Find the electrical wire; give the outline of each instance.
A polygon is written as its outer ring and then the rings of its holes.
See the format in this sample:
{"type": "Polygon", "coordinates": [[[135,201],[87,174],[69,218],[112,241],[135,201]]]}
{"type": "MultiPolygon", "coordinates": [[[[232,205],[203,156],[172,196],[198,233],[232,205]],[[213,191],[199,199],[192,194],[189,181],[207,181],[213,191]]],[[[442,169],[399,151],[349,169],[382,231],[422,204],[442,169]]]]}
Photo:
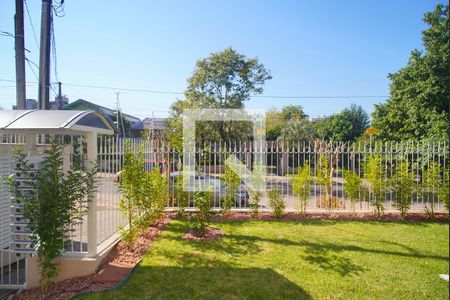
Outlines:
{"type": "MultiPolygon", "coordinates": [[[[325,96],[319,95],[315,96],[287,95],[254,95],[250,98],[266,98],[270,99],[274,98],[285,99],[347,99],[362,98],[360,99],[369,98],[388,98],[388,95],[341,95],[325,96]]],[[[141,89],[133,88],[125,88],[109,86],[104,86],[90,85],[74,83],[64,83],[65,86],[69,86],[108,90],[125,91],[134,92],[149,93],[166,94],[181,95],[185,94],[182,92],[169,91],[157,90],[141,89]]],[[[0,81],[15,82],[15,81],[4,79],[0,79],[0,81]]]]}
{"type": "Polygon", "coordinates": [[[34,26],[29,10],[27,2],[27,0],[24,0],[25,5],[29,21],[30,21],[31,26],[34,38],[35,41],[38,49],[39,49],[39,45],[37,37],[34,26]]]}

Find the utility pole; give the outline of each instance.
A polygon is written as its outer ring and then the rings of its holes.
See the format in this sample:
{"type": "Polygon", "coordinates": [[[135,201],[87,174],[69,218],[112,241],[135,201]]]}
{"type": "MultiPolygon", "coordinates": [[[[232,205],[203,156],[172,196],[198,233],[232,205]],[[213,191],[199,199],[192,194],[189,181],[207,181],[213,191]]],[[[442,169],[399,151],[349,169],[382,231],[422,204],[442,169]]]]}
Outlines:
{"type": "Polygon", "coordinates": [[[22,110],[26,108],[26,89],[25,66],[25,54],[24,31],[24,5],[23,0],[16,0],[15,3],[16,7],[15,20],[15,56],[16,78],[16,105],[17,109],[22,110]]]}
{"type": "Polygon", "coordinates": [[[119,133],[122,133],[122,136],[125,137],[125,130],[123,120],[122,113],[120,109],[120,103],[119,98],[120,92],[116,92],[116,119],[117,127],[119,131],[119,133]],[[120,121],[119,119],[120,117],[120,121]]]}
{"type": "Polygon", "coordinates": [[[62,88],[61,90],[62,83],[60,82],[58,82],[58,108],[59,110],[63,109],[62,92],[62,88]]]}
{"type": "Polygon", "coordinates": [[[52,0],[42,0],[41,19],[40,51],[39,68],[39,75],[38,108],[42,110],[49,110],[49,101],[50,79],[50,57],[51,35],[52,13],[52,0]]]}

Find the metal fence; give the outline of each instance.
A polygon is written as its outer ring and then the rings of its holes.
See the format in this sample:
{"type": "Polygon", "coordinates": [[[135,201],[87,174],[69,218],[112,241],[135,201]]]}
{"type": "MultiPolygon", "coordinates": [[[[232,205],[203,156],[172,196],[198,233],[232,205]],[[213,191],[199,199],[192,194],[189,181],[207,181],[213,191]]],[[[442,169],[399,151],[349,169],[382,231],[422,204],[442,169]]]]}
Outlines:
{"type": "MultiPolygon", "coordinates": [[[[352,170],[364,178],[364,167],[370,156],[379,155],[386,179],[393,177],[395,166],[401,161],[407,161],[414,178],[414,185],[420,187],[425,172],[432,161],[439,163],[443,169],[448,167],[448,142],[386,142],[332,143],[317,141],[310,143],[289,143],[267,142],[257,146],[259,150],[262,146],[265,155],[267,168],[267,189],[280,188],[287,210],[294,210],[296,200],[292,193],[292,174],[296,173],[298,167],[308,163],[313,173],[314,179],[307,208],[309,211],[336,210],[345,211],[350,209],[344,188],[344,170],[352,170]],[[333,200],[332,208],[323,198],[323,190],[328,187],[319,184],[317,177],[320,166],[320,161],[324,156],[330,168],[331,180],[330,193],[333,200]]],[[[210,143],[195,147],[196,176],[212,178],[219,181],[223,181],[225,159],[234,154],[243,164],[250,168],[254,160],[253,152],[256,146],[252,143],[234,143],[230,145],[219,143],[210,143]]],[[[166,143],[139,139],[128,139],[133,149],[143,151],[146,169],[158,168],[169,177],[169,198],[166,209],[176,209],[178,204],[173,182],[180,171],[183,153],[166,143]]],[[[124,156],[125,139],[117,137],[99,137],[98,147],[100,171],[106,182],[101,188],[104,192],[100,197],[107,207],[117,207],[119,193],[117,183],[114,183],[114,175],[119,180],[124,156]]],[[[431,199],[429,195],[425,195],[417,190],[411,198],[411,211],[423,212],[426,206],[433,200],[437,211],[445,209],[440,199],[431,199]]],[[[357,211],[372,211],[369,201],[369,195],[364,187],[360,187],[360,200],[355,205],[357,211]]],[[[120,224],[120,213],[111,210],[104,215],[105,222],[112,224],[120,224]]],[[[386,191],[385,210],[395,210],[393,191],[386,191]]],[[[249,205],[248,194],[246,199],[236,200],[233,204],[233,210],[247,209],[249,205]]],[[[221,209],[220,192],[223,185],[219,185],[213,208],[221,209]]],[[[268,209],[268,200],[265,193],[261,200],[261,209],[268,209]]],[[[190,199],[188,207],[195,207],[195,199],[190,199]]]]}

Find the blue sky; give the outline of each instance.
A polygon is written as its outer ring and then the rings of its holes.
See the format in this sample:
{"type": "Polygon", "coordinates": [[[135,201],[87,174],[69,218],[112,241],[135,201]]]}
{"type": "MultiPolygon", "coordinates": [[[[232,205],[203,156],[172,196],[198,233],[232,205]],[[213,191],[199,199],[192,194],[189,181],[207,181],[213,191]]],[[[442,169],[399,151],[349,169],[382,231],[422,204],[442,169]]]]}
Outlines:
{"type": "MultiPolygon", "coordinates": [[[[71,101],[81,98],[109,107],[115,107],[115,90],[68,86],[63,83],[183,92],[197,60],[230,46],[250,57],[257,57],[272,73],[273,79],[266,84],[264,95],[313,96],[388,95],[389,82],[386,75],[404,66],[412,49],[422,49],[421,31],[425,29],[422,15],[444,1],[423,0],[369,1],[250,1],[197,1],[106,1],[66,0],[64,18],[55,17],[55,29],[58,78],[63,84],[63,93],[68,95],[71,101]]],[[[286,99],[254,98],[245,105],[251,108],[281,107],[290,104],[300,104],[310,116],[329,115],[353,103],[361,104],[370,113],[374,104],[386,100],[381,97],[354,99],[286,99]]],[[[124,91],[119,97],[123,111],[142,117],[151,115],[166,116],[170,104],[182,95],[124,91]]],[[[14,40],[0,35],[0,79],[15,80],[14,56],[14,40]]],[[[0,3],[0,31],[13,32],[14,1],[10,0],[0,3]]],[[[12,82],[0,81],[0,107],[9,108],[15,103],[15,89],[12,82]]],[[[38,65],[38,50],[27,14],[25,12],[26,48],[31,52],[26,55],[38,65]]],[[[40,0],[28,0],[28,6],[38,39],[40,23],[40,0]]],[[[27,87],[27,98],[37,98],[37,84],[27,87]]],[[[27,65],[27,81],[37,82],[31,70],[27,65]]]]}

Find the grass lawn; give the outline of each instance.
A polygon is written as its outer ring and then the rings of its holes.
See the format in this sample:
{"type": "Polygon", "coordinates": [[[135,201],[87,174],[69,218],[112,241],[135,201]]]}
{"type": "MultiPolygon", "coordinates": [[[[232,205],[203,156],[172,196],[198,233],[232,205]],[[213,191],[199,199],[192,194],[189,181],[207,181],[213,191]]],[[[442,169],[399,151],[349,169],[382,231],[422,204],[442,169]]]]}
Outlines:
{"type": "Polygon", "coordinates": [[[188,228],[188,223],[180,221],[172,221],[164,232],[154,243],[127,283],[119,289],[89,295],[87,299],[448,299],[448,283],[437,277],[441,273],[448,273],[449,251],[449,228],[447,224],[416,223],[393,223],[334,221],[283,222],[269,221],[223,222],[212,223],[213,227],[222,227],[226,236],[220,241],[199,243],[185,240],[181,238],[188,228]]]}

